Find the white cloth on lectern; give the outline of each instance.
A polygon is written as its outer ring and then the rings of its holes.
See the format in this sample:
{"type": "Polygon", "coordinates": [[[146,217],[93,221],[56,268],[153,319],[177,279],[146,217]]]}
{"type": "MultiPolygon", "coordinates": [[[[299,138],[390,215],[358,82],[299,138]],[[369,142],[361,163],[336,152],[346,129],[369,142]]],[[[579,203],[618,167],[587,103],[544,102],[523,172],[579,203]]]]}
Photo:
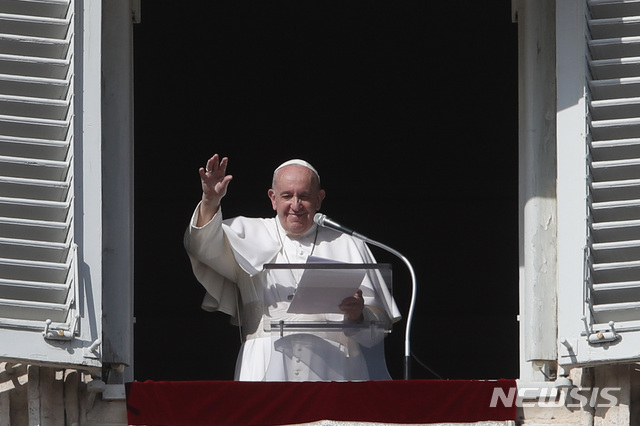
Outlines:
{"type": "MultiPolygon", "coordinates": [[[[262,269],[265,263],[304,263],[312,252],[314,256],[349,263],[375,263],[375,259],[366,245],[360,240],[327,228],[313,226],[305,235],[289,237],[281,226],[277,217],[265,219],[240,217],[223,220],[220,209],[210,222],[201,227],[196,226],[198,206],[186,232],[184,241],[196,278],[207,289],[202,307],[206,310],[223,312],[230,315],[234,324],[241,325],[244,338],[238,357],[235,378],[242,381],[283,380],[297,380],[287,372],[289,358],[284,363],[272,361],[274,350],[281,349],[280,353],[285,356],[291,345],[302,345],[308,349],[313,338],[294,341],[292,337],[276,344],[272,341],[271,333],[265,331],[265,315],[279,315],[286,311],[295,281],[288,279],[294,284],[287,284],[286,280],[274,280],[274,275],[282,272],[269,272],[262,269]]],[[[363,343],[356,335],[335,346],[346,355],[342,358],[343,366],[328,361],[324,371],[302,372],[300,380],[365,380],[363,369],[364,360],[361,355],[357,341],[363,343]]],[[[365,321],[380,320],[388,323],[397,321],[401,316],[384,283],[376,285],[367,279],[361,288],[365,302],[365,321]]],[[[342,321],[342,315],[336,314],[314,315],[314,321],[342,321]]],[[[328,355],[334,350],[327,347],[328,353],[318,355],[327,361],[338,359],[335,355],[328,355]]],[[[315,359],[315,365],[320,365],[318,358],[308,354],[308,359],[315,359]]]]}

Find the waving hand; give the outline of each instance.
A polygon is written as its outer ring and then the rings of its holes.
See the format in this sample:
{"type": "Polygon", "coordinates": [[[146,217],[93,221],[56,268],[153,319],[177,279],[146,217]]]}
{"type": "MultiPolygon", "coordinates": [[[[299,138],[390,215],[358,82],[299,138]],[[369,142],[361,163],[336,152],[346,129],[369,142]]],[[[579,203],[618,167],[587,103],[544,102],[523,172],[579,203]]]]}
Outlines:
{"type": "Polygon", "coordinates": [[[199,211],[198,226],[206,224],[213,216],[219,208],[221,200],[226,194],[229,183],[232,179],[232,176],[226,174],[226,170],[228,162],[227,156],[220,160],[219,154],[214,154],[207,162],[205,167],[199,169],[203,193],[199,211]]]}

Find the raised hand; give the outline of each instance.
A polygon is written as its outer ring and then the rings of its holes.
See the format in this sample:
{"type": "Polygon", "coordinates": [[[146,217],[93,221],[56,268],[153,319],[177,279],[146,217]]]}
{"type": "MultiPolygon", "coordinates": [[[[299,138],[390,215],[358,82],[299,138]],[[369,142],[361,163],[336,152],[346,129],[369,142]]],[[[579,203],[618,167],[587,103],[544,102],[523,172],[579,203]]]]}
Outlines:
{"type": "Polygon", "coordinates": [[[228,162],[227,156],[220,160],[219,154],[214,154],[207,162],[205,167],[199,169],[202,186],[202,200],[199,211],[198,226],[201,226],[209,222],[219,208],[221,200],[226,194],[229,183],[232,179],[232,176],[226,174],[226,170],[228,162]]]}

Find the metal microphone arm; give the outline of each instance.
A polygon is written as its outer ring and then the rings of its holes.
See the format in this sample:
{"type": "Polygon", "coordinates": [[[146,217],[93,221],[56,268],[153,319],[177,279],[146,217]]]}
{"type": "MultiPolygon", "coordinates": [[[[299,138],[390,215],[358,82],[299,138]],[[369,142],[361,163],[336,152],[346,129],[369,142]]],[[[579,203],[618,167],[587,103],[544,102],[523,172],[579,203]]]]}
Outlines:
{"type": "Polygon", "coordinates": [[[406,265],[410,273],[412,282],[412,292],[409,310],[408,312],[405,333],[405,342],[404,347],[405,351],[403,375],[405,380],[410,379],[410,364],[411,360],[410,339],[410,333],[415,306],[415,300],[417,288],[417,283],[415,274],[412,266],[406,257],[396,250],[386,245],[354,232],[353,236],[363,240],[365,242],[374,245],[387,251],[399,257],[406,265]]]}

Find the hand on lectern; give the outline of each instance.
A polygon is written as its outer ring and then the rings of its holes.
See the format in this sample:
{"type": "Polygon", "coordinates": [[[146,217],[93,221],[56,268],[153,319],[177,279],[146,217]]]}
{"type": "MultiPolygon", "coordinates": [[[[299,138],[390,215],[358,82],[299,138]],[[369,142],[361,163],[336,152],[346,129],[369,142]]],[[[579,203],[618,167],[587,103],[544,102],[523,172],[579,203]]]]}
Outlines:
{"type": "Polygon", "coordinates": [[[359,288],[354,296],[350,297],[344,299],[339,306],[340,310],[344,313],[345,321],[350,322],[358,322],[363,320],[364,300],[362,296],[362,292],[359,288]]]}

